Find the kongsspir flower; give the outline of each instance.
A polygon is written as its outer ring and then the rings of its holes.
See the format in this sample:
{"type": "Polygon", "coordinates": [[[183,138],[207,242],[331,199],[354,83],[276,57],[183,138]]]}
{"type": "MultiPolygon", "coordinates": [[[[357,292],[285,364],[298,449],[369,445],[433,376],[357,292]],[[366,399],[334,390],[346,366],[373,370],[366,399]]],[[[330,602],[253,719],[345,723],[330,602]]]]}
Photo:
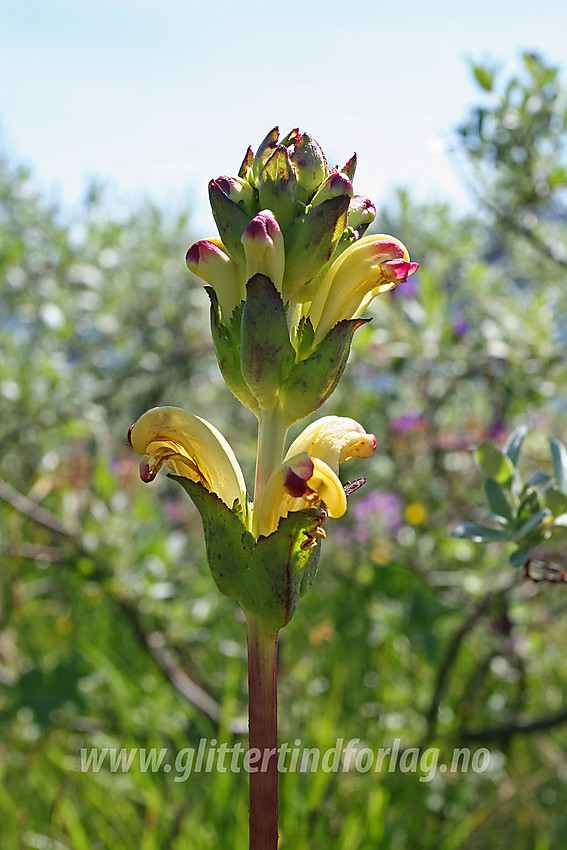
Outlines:
{"type": "Polygon", "coordinates": [[[200,483],[209,491],[214,493],[231,509],[237,501],[243,510],[246,504],[246,486],[241,469],[230,445],[219,431],[210,423],[177,407],[158,407],[147,411],[131,426],[128,437],[133,448],[142,458],[140,465],[140,476],[144,482],[153,481],[162,466],[175,475],[200,483]]]}
{"type": "MultiPolygon", "coordinates": [[[[254,505],[258,533],[265,537],[277,529],[280,518],[320,502],[334,518],[342,516],[346,510],[345,491],[338,476],[339,464],[353,457],[370,457],[376,448],[376,438],[354,420],[346,417],[326,416],[309,425],[290,446],[282,463],[271,475],[258,505],[254,505]]],[[[240,466],[229,444],[219,431],[207,421],[175,407],[162,407],[149,410],[138,419],[130,429],[129,440],[135,451],[141,456],[140,475],[144,482],[153,481],[162,466],[175,475],[200,483],[210,492],[215,493],[230,509],[239,506],[238,512],[244,522],[247,504],[246,487],[240,466]]]]}
{"type": "Polygon", "coordinates": [[[339,464],[353,457],[371,457],[376,447],[376,437],[372,434],[367,434],[362,426],[354,420],[346,417],[326,416],[308,426],[290,446],[283,462],[272,474],[263,493],[260,504],[256,506],[259,534],[268,535],[276,530],[280,518],[290,512],[305,509],[317,502],[322,502],[331,517],[336,518],[344,515],[347,505],[345,491],[338,476],[339,464]]]}

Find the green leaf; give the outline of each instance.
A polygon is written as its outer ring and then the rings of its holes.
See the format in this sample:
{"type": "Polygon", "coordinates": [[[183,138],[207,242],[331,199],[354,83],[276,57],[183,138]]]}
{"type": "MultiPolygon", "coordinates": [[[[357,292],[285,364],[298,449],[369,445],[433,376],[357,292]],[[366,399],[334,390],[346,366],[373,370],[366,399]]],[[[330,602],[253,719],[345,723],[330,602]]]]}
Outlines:
{"type": "Polygon", "coordinates": [[[546,508],[538,511],[527,520],[518,530],[513,538],[519,541],[533,533],[545,520],[552,515],[550,510],[546,508]]]}
{"type": "Polygon", "coordinates": [[[240,600],[242,608],[260,619],[268,630],[276,631],[286,625],[293,616],[300,599],[311,586],[317,571],[320,554],[320,538],[316,537],[312,549],[306,545],[320,523],[320,519],[302,511],[291,513],[280,521],[278,529],[267,537],[259,537],[250,560],[250,566],[243,578],[240,600]]]}
{"type": "Polygon", "coordinates": [[[476,80],[483,90],[490,92],[492,91],[494,79],[494,69],[486,66],[475,66],[473,69],[473,73],[476,80]]]}
{"type": "Polygon", "coordinates": [[[246,288],[247,294],[242,316],[240,360],[242,375],[248,387],[262,408],[271,408],[276,401],[281,384],[291,373],[295,363],[295,351],[290,341],[283,301],[281,296],[270,278],[262,274],[255,274],[248,282],[246,288]]]}
{"type": "Polygon", "coordinates": [[[284,383],[280,392],[281,405],[292,422],[301,419],[318,409],[334,391],[347,363],[353,336],[356,329],[371,320],[353,319],[346,319],[340,321],[332,328],[310,356],[297,364],[288,380],[284,383]]]}
{"type": "Polygon", "coordinates": [[[514,465],[515,467],[527,432],[527,426],[520,426],[511,434],[506,443],[504,450],[514,465]]]}
{"type": "Polygon", "coordinates": [[[567,450],[562,442],[554,438],[549,439],[553,461],[554,475],[556,480],[557,486],[561,492],[567,494],[567,450]]]}
{"type": "Polygon", "coordinates": [[[485,526],[479,523],[473,522],[467,522],[459,525],[454,528],[451,534],[452,537],[470,539],[474,542],[479,543],[510,540],[512,536],[504,529],[497,529],[485,526]]]}
{"type": "Polygon", "coordinates": [[[243,577],[247,569],[255,542],[253,535],[246,529],[239,515],[232,510],[214,493],[210,492],[201,484],[182,477],[169,474],[168,477],[180,484],[190,497],[199,511],[202,518],[208,564],[218,589],[225,595],[239,600],[243,577]]]}
{"type": "Polygon", "coordinates": [[[567,496],[556,487],[549,487],[544,494],[544,502],[546,507],[556,516],[564,514],[567,510],[567,496]]]}
{"type": "Polygon", "coordinates": [[[512,507],[502,486],[492,478],[485,479],[485,490],[489,506],[495,514],[507,520],[510,524],[514,524],[514,515],[512,507]]]}
{"type": "Polygon", "coordinates": [[[524,488],[525,493],[528,489],[537,487],[541,484],[545,484],[551,480],[549,475],[541,471],[539,471],[532,476],[527,483],[524,488]]]}
{"type": "Polygon", "coordinates": [[[476,458],[482,471],[487,478],[491,478],[500,484],[508,484],[514,476],[515,469],[513,464],[509,457],[501,451],[489,441],[483,441],[478,447],[476,451],[476,458]]]}
{"type": "Polygon", "coordinates": [[[519,567],[524,565],[528,559],[533,547],[527,546],[516,549],[509,557],[510,564],[514,567],[519,567]]]}
{"type": "Polygon", "coordinates": [[[206,286],[205,289],[211,301],[210,315],[211,333],[219,367],[226,384],[235,397],[257,416],[260,407],[243,379],[240,362],[240,330],[243,307],[243,303],[236,307],[233,313],[228,327],[223,323],[218,305],[218,299],[212,287],[206,286]]]}

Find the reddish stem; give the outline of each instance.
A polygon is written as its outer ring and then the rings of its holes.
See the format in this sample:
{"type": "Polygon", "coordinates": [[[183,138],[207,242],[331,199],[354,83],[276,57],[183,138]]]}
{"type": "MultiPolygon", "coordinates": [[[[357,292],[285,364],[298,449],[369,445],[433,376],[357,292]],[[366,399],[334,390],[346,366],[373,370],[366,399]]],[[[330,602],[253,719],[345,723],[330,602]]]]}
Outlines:
{"type": "Polygon", "coordinates": [[[278,838],[277,701],[277,634],[266,633],[255,618],[249,616],[248,621],[248,667],[249,701],[250,822],[250,850],[277,850],[278,838]]]}

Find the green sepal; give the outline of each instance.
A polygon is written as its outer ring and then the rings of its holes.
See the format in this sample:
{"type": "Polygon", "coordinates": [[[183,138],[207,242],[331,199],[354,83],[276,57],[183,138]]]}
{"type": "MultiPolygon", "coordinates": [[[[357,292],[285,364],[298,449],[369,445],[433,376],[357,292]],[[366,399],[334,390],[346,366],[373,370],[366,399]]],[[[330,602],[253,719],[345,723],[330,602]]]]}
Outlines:
{"type": "Polygon", "coordinates": [[[315,332],[310,317],[303,317],[300,322],[297,332],[297,360],[300,361],[306,359],[312,351],[315,332]]]}
{"type": "Polygon", "coordinates": [[[297,364],[289,378],[282,386],[280,393],[280,402],[291,422],[301,419],[318,409],[334,391],[347,363],[353,336],[356,329],[371,319],[346,319],[340,321],[332,328],[310,356],[297,364]]]}
{"type": "Polygon", "coordinates": [[[212,287],[206,286],[205,289],[211,301],[210,316],[212,338],[220,370],[224,380],[233,395],[257,416],[259,408],[256,400],[250,391],[242,375],[240,364],[240,340],[243,303],[235,308],[228,326],[223,323],[220,312],[217,297],[212,287]]]}
{"type": "Polygon", "coordinates": [[[238,172],[238,177],[246,180],[252,185],[254,185],[253,177],[252,173],[253,159],[253,152],[251,147],[249,146],[243,159],[242,163],[238,172]]]}
{"type": "Polygon", "coordinates": [[[302,208],[297,202],[295,197],[297,180],[289,156],[288,149],[280,144],[276,149],[263,168],[259,180],[259,191],[260,209],[270,209],[277,220],[282,232],[289,227],[296,216],[300,213],[302,208]]]}
{"type": "Polygon", "coordinates": [[[271,280],[266,275],[256,274],[248,281],[246,289],[247,293],[242,315],[240,361],[241,373],[249,389],[262,409],[271,409],[277,401],[278,392],[283,381],[290,375],[295,363],[295,351],[290,341],[284,305],[280,294],[271,280]]]}
{"type": "Polygon", "coordinates": [[[278,529],[267,537],[259,537],[250,560],[249,569],[242,578],[240,604],[246,613],[252,614],[259,619],[266,628],[274,632],[286,625],[291,619],[302,597],[310,588],[317,572],[320,553],[320,538],[315,536],[312,548],[308,544],[321,520],[303,511],[291,513],[280,521],[278,529]]]}
{"type": "Polygon", "coordinates": [[[355,173],[357,164],[357,156],[355,152],[352,157],[348,160],[344,167],[341,170],[352,182],[354,178],[355,173]]]}
{"type": "Polygon", "coordinates": [[[214,219],[222,241],[233,260],[244,267],[245,263],[245,254],[241,239],[243,233],[252,218],[240,206],[229,198],[214,180],[209,183],[209,198],[214,219]]]}
{"type": "Polygon", "coordinates": [[[239,599],[244,576],[249,564],[255,541],[253,536],[245,527],[242,516],[247,514],[248,506],[239,506],[240,513],[231,509],[214,493],[210,492],[201,484],[180,476],[169,474],[168,477],[180,484],[195,504],[202,518],[208,564],[214,580],[221,593],[232,598],[239,599]]]}
{"type": "Polygon", "coordinates": [[[286,255],[285,272],[282,287],[286,299],[294,301],[310,300],[305,287],[319,272],[332,256],[336,246],[345,229],[350,198],[345,194],[327,200],[295,219],[284,235],[286,255]]]}
{"type": "Polygon", "coordinates": [[[278,144],[279,128],[276,126],[269,132],[261,143],[253,157],[252,170],[253,181],[258,187],[261,172],[269,158],[271,157],[278,144]]]}

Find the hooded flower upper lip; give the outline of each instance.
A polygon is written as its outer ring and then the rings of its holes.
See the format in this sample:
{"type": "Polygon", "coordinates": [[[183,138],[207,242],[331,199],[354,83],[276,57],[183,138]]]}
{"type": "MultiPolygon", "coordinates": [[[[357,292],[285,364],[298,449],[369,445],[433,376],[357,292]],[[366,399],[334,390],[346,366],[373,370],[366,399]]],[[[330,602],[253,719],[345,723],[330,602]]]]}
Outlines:
{"type": "Polygon", "coordinates": [[[147,411],[131,426],[128,437],[132,447],[142,458],[140,465],[140,476],[144,482],[153,481],[163,463],[171,473],[200,483],[208,490],[214,493],[231,508],[237,500],[243,508],[246,503],[246,487],[242,472],[232,449],[220,432],[210,423],[177,407],[159,407],[147,411]]]}
{"type": "MultiPolygon", "coordinates": [[[[307,507],[318,501],[325,503],[331,517],[340,517],[346,511],[346,496],[338,475],[339,464],[353,457],[370,457],[376,448],[376,438],[354,420],[342,417],[327,416],[309,425],[291,445],[282,464],[272,474],[257,506],[259,534],[266,536],[276,530],[281,517],[307,507]]],[[[140,474],[143,481],[148,482],[154,479],[162,465],[175,474],[200,483],[232,508],[237,500],[243,507],[246,503],[246,487],[240,467],[229,444],[216,428],[205,420],[173,406],[150,409],[138,419],[130,429],[129,439],[134,450],[141,456],[140,474]]]]}

